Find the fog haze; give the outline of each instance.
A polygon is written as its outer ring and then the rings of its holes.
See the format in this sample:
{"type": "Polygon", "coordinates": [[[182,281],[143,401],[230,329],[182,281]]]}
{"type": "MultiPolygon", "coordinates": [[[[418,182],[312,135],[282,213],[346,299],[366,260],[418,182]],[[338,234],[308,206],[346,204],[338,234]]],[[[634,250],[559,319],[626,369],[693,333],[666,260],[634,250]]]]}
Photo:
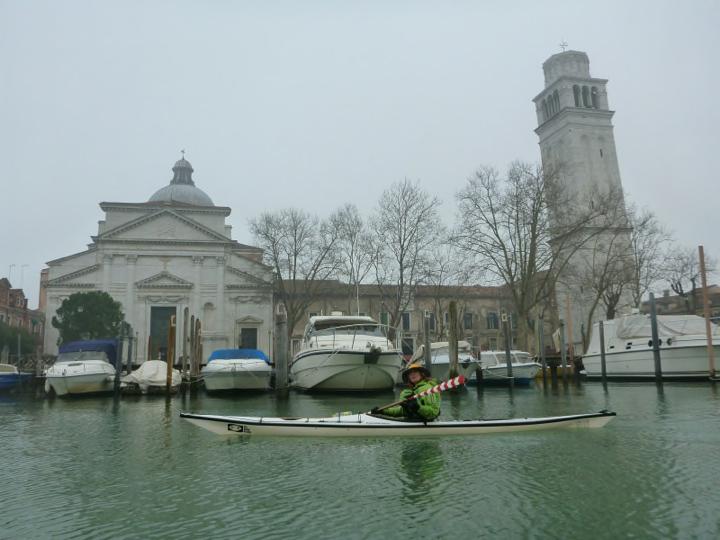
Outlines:
{"type": "Polygon", "coordinates": [[[720,241],[713,225],[717,212],[717,171],[711,157],[718,148],[719,114],[712,95],[720,85],[718,70],[720,3],[711,1],[682,4],[667,2],[382,2],[20,2],[0,0],[0,156],[2,165],[0,271],[37,306],[39,273],[47,261],[84,250],[103,216],[99,201],[143,202],[172,178],[171,168],[183,149],[193,166],[195,183],[219,205],[232,207],[233,238],[252,244],[246,221],[264,210],[295,206],[325,216],[346,202],[355,203],[363,213],[370,214],[383,190],[407,176],[441,199],[447,222],[455,220],[455,194],[479,165],[506,166],[511,160],[539,161],[533,98],[544,86],[542,63],[566,40],[570,49],[588,52],[592,77],[606,78],[622,181],[630,200],[655,212],[685,246],[704,244],[707,254],[720,257],[720,241]]]}

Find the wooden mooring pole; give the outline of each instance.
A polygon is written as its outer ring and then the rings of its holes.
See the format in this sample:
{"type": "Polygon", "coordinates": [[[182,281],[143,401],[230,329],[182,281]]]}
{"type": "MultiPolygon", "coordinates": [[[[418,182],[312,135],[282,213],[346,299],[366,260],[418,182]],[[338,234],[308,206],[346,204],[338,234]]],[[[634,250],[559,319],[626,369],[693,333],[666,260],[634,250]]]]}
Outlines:
{"type": "Polygon", "coordinates": [[[654,294],[652,292],[649,294],[650,306],[651,332],[655,374],[656,382],[660,383],[662,380],[662,371],[660,351],[660,344],[658,335],[657,320],[656,306],[654,294]]]}
{"type": "Polygon", "coordinates": [[[172,386],[172,376],[175,352],[176,322],[176,315],[171,315],[169,324],[167,353],[166,358],[167,365],[166,378],[166,393],[170,393],[172,386]]]}
{"type": "Polygon", "coordinates": [[[502,321],[505,345],[505,353],[507,372],[507,376],[510,381],[511,386],[514,382],[513,375],[512,360],[510,351],[511,347],[509,325],[509,318],[507,313],[503,312],[501,316],[502,321]]]}
{"type": "Polygon", "coordinates": [[[703,310],[706,328],[707,349],[709,372],[710,379],[716,379],[712,330],[712,324],[710,320],[710,305],[708,296],[704,250],[702,245],[698,246],[699,254],[699,263],[702,289],[703,305],[703,310]]]}
{"type": "Polygon", "coordinates": [[[428,370],[432,372],[432,356],[431,349],[430,326],[430,311],[425,311],[423,324],[424,334],[424,360],[425,366],[428,370]]]}
{"type": "Polygon", "coordinates": [[[606,382],[607,377],[606,366],[605,340],[604,335],[604,324],[602,320],[598,324],[599,331],[600,347],[601,369],[601,379],[604,385],[606,382]]]}
{"type": "Polygon", "coordinates": [[[449,355],[449,367],[448,378],[453,378],[458,376],[458,336],[459,332],[458,319],[457,304],[454,300],[449,302],[449,345],[448,349],[449,355]]]}
{"type": "Polygon", "coordinates": [[[561,365],[563,373],[563,380],[564,378],[564,374],[567,368],[567,353],[566,349],[565,326],[564,321],[560,320],[559,324],[560,330],[561,352],[561,365]]]}
{"type": "Polygon", "coordinates": [[[546,372],[547,366],[545,350],[544,339],[544,321],[542,317],[539,317],[536,324],[538,329],[538,346],[540,355],[542,370],[542,374],[543,382],[546,383],[546,372]]]}
{"type": "Polygon", "coordinates": [[[274,363],[275,363],[275,382],[276,392],[282,395],[287,394],[289,386],[288,346],[288,326],[286,313],[283,311],[276,316],[276,343],[274,363]]]}

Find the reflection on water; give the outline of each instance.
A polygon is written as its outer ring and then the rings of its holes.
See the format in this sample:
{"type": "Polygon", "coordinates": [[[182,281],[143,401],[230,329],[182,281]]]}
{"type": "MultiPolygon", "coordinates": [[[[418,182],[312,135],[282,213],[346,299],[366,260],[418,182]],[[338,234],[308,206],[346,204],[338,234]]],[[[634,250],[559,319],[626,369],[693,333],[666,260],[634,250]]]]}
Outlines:
{"type": "Polygon", "coordinates": [[[720,506],[720,394],[714,385],[669,383],[661,385],[624,383],[538,384],[529,388],[475,387],[443,396],[442,419],[498,418],[553,415],[612,409],[619,416],[603,429],[535,432],[468,437],[379,439],[253,438],[217,436],[179,419],[179,411],[260,416],[325,415],[344,410],[362,411],[394,400],[398,392],[364,396],[315,395],[292,392],[283,398],[271,394],[212,396],[197,392],[174,396],[37,400],[20,396],[0,396],[0,430],[5,467],[12,472],[0,484],[3,517],[0,538],[55,537],[135,538],[149,536],[233,538],[408,538],[426,537],[489,538],[569,536],[581,526],[584,538],[681,537],[714,538],[720,531],[717,510],[720,506]]]}
{"type": "Polygon", "coordinates": [[[403,496],[408,500],[414,503],[418,503],[422,501],[433,482],[437,480],[444,467],[444,461],[439,441],[435,440],[419,439],[415,440],[411,439],[403,443],[400,462],[404,473],[403,496]]]}

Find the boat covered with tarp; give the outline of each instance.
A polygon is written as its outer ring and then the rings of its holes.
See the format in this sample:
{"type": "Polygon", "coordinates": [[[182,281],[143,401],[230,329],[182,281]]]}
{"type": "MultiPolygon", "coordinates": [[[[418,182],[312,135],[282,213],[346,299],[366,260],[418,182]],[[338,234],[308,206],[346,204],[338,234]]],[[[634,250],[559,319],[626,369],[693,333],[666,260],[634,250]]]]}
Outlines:
{"type": "Polygon", "coordinates": [[[339,413],[333,416],[322,418],[293,418],[204,415],[181,412],[180,416],[191,423],[222,435],[304,436],[353,437],[422,436],[474,435],[510,432],[531,431],[561,428],[601,428],[615,417],[616,413],[603,410],[595,413],[533,418],[491,419],[452,421],[412,422],[397,420],[365,413],[339,413]]]}
{"type": "Polygon", "coordinates": [[[207,391],[254,390],[265,390],[269,388],[272,374],[272,364],[269,358],[262,350],[246,348],[238,349],[219,349],[212,352],[206,365],[201,371],[204,381],[207,391]]]}

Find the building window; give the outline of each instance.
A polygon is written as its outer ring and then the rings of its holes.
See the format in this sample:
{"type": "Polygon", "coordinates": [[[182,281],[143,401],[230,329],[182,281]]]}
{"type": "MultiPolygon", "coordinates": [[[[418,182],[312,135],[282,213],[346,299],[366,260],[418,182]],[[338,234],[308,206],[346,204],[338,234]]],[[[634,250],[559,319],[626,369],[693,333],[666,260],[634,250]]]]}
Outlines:
{"type": "Polygon", "coordinates": [[[573,89],[574,101],[575,107],[580,107],[581,105],[581,91],[579,86],[574,84],[573,89]]]}
{"type": "Polygon", "coordinates": [[[486,318],[486,323],[487,329],[495,330],[499,329],[499,320],[497,312],[488,312],[486,318]]]}
{"type": "Polygon", "coordinates": [[[414,352],[414,338],[410,337],[407,337],[402,339],[402,355],[412,355],[414,352]]]}
{"type": "Polygon", "coordinates": [[[552,99],[554,106],[554,112],[557,113],[560,111],[560,103],[558,90],[555,90],[552,95],[552,99]]]}
{"type": "Polygon", "coordinates": [[[589,93],[589,89],[587,86],[583,86],[582,89],[582,94],[583,106],[590,109],[591,105],[589,93]]]}
{"type": "Polygon", "coordinates": [[[381,324],[386,326],[389,325],[389,316],[388,312],[381,312],[380,315],[380,322],[381,324]]]}
{"type": "Polygon", "coordinates": [[[436,327],[436,320],[434,312],[431,312],[428,317],[429,321],[429,330],[434,331],[435,331],[436,327]]]}
{"type": "Polygon", "coordinates": [[[592,107],[596,109],[600,108],[599,107],[598,100],[598,92],[597,87],[592,86],[591,91],[591,99],[592,107]]]}
{"type": "Polygon", "coordinates": [[[410,316],[410,312],[403,312],[402,317],[402,327],[403,331],[409,331],[410,329],[411,320],[410,316]]]}
{"type": "Polygon", "coordinates": [[[465,330],[469,330],[473,328],[473,313],[469,313],[465,312],[463,316],[463,327],[465,330]]]}
{"type": "Polygon", "coordinates": [[[254,328],[241,328],[239,339],[239,348],[244,349],[258,349],[258,343],[257,339],[258,329],[253,327],[254,328]]]}

